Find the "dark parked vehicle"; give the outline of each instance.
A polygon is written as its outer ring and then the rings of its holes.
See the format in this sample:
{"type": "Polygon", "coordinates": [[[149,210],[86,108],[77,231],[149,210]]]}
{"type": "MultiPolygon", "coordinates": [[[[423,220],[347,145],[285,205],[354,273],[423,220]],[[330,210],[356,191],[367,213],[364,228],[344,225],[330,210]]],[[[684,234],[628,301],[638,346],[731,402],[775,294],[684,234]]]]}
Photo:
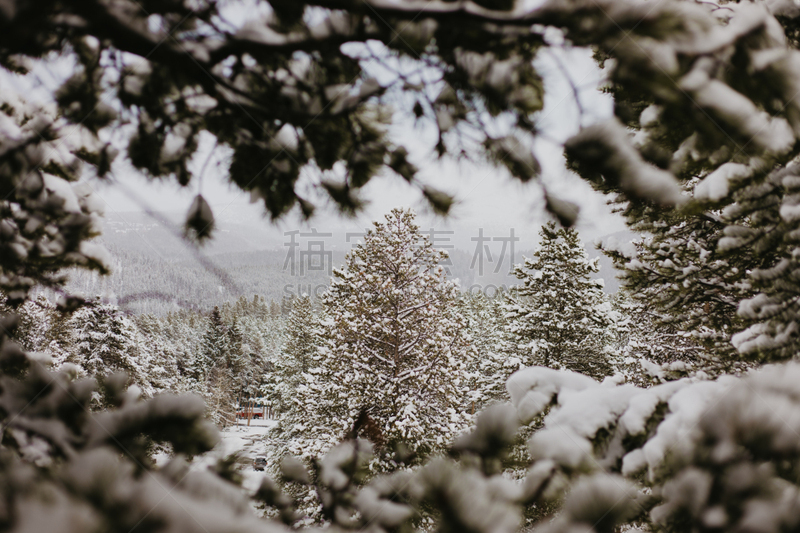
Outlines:
{"type": "Polygon", "coordinates": [[[255,470],[260,471],[264,471],[267,465],[267,461],[265,457],[256,457],[253,464],[255,470]]]}

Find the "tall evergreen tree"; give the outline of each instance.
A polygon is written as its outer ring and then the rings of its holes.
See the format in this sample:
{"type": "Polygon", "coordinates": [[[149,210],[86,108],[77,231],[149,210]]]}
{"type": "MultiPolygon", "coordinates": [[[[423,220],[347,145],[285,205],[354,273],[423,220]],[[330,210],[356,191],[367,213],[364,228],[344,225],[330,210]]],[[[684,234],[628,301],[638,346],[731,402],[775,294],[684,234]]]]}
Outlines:
{"type": "Polygon", "coordinates": [[[281,422],[287,443],[282,450],[309,458],[317,455],[338,442],[354,428],[364,430],[382,453],[401,440],[421,456],[444,447],[469,422],[465,384],[469,352],[464,321],[457,309],[457,285],[447,279],[439,263],[446,256],[445,252],[435,250],[416,224],[413,212],[395,209],[368,231],[364,239],[347,257],[345,268],[335,271],[331,287],[321,299],[326,317],[321,322],[322,345],[318,363],[305,374],[290,411],[281,422]]]}
{"type": "Polygon", "coordinates": [[[141,315],[135,318],[135,324],[137,332],[136,339],[139,351],[147,362],[146,374],[148,382],[155,392],[177,392],[182,390],[179,381],[179,374],[177,358],[173,346],[166,338],[161,320],[151,315],[141,315]]]}
{"type": "Polygon", "coordinates": [[[543,226],[540,233],[541,243],[532,258],[526,258],[523,264],[515,265],[513,272],[522,284],[511,287],[506,302],[507,329],[513,346],[525,366],[539,365],[574,370],[597,378],[612,373],[606,350],[611,320],[609,315],[610,307],[598,281],[590,277],[599,271],[597,260],[589,260],[576,230],[558,227],[551,221],[543,226]]]}
{"type": "Polygon", "coordinates": [[[205,331],[200,342],[199,349],[194,359],[190,373],[199,382],[203,382],[213,369],[220,366],[227,366],[227,361],[230,355],[231,348],[228,327],[223,323],[220,308],[216,305],[206,319],[205,331]]]}
{"type": "Polygon", "coordinates": [[[205,396],[209,413],[213,421],[219,425],[224,426],[234,421],[234,405],[237,392],[231,365],[232,346],[230,330],[227,325],[223,323],[221,309],[216,305],[205,320],[205,331],[190,369],[189,374],[194,383],[192,389],[205,396]]]}
{"type": "Polygon", "coordinates": [[[257,372],[253,365],[253,359],[254,355],[250,340],[243,326],[241,313],[245,312],[240,308],[236,308],[231,325],[228,330],[229,350],[227,365],[234,379],[234,387],[248,396],[252,396],[257,389],[256,376],[257,372]]]}
{"type": "Polygon", "coordinates": [[[505,382],[512,373],[522,367],[522,360],[510,348],[510,336],[505,328],[507,323],[503,306],[504,297],[501,293],[490,299],[482,293],[471,295],[464,295],[461,300],[460,311],[466,319],[469,338],[474,355],[469,368],[470,410],[476,412],[493,403],[504,402],[509,400],[505,386],[505,382]]]}
{"type": "Polygon", "coordinates": [[[131,383],[137,384],[148,397],[154,392],[147,379],[147,370],[148,362],[136,342],[137,331],[133,322],[112,305],[98,303],[81,308],[69,318],[69,327],[73,332],[73,343],[65,362],[76,364],[86,375],[100,379],[116,372],[126,372],[131,383]]]}
{"type": "Polygon", "coordinates": [[[298,386],[303,382],[305,374],[314,367],[318,366],[318,354],[320,346],[320,338],[317,319],[310,296],[305,293],[294,300],[291,313],[287,320],[285,335],[285,343],[275,364],[276,388],[274,396],[280,410],[288,410],[292,398],[296,393],[298,386]]]}
{"type": "Polygon", "coordinates": [[[34,300],[29,300],[17,308],[18,323],[15,333],[15,341],[24,349],[30,351],[46,351],[48,343],[48,333],[51,329],[50,319],[56,307],[44,295],[40,295],[34,300]]]}

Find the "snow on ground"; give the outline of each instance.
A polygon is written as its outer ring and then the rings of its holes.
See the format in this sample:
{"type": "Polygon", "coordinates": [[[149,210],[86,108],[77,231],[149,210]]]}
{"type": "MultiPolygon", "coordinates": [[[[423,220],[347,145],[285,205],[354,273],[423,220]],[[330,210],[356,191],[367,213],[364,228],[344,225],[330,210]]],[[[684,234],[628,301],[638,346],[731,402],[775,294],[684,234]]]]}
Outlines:
{"type": "Polygon", "coordinates": [[[195,462],[196,468],[205,467],[215,462],[219,459],[235,453],[239,453],[244,488],[255,493],[258,488],[265,473],[254,470],[252,461],[258,456],[266,456],[268,461],[266,446],[263,437],[269,430],[277,424],[277,420],[251,420],[249,428],[246,421],[240,421],[238,425],[227,428],[221,431],[221,441],[216,447],[195,462]]]}
{"type": "MultiPolygon", "coordinates": [[[[265,456],[269,462],[269,459],[263,437],[269,430],[277,424],[277,420],[251,420],[249,428],[246,421],[240,421],[238,426],[233,426],[220,431],[221,440],[213,450],[196,458],[192,464],[192,468],[199,469],[208,467],[216,463],[216,461],[235,453],[239,454],[240,471],[244,479],[242,484],[246,490],[253,492],[259,487],[264,473],[253,469],[253,460],[258,456],[265,456]]],[[[166,463],[170,458],[165,454],[157,454],[155,458],[156,464],[160,466],[166,463]]]]}

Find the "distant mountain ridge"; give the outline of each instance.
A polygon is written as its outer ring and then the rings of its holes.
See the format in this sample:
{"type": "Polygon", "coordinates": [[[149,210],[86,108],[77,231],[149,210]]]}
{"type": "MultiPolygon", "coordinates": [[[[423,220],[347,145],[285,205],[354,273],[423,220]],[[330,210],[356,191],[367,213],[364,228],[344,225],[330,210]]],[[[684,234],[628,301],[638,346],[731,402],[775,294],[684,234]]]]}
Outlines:
{"type": "MultiPolygon", "coordinates": [[[[120,304],[130,312],[163,314],[186,307],[206,309],[243,296],[250,298],[255,294],[276,302],[304,293],[321,294],[328,285],[331,269],[342,265],[347,251],[357,242],[362,232],[354,222],[328,226],[313,224],[293,227],[285,223],[276,226],[264,220],[248,222],[231,217],[220,217],[215,237],[206,245],[199,249],[181,238],[181,213],[157,213],[158,220],[145,213],[127,213],[111,213],[106,217],[103,236],[99,240],[111,253],[115,262],[112,274],[108,277],[77,271],[71,273],[70,290],[86,296],[99,295],[105,300],[120,304]]],[[[483,291],[490,295],[515,283],[516,279],[510,274],[511,228],[482,228],[450,225],[433,229],[434,244],[450,252],[449,275],[459,279],[462,291],[483,291]]],[[[589,257],[598,257],[606,292],[614,293],[619,285],[611,261],[590,243],[586,247],[589,257]]],[[[535,243],[524,242],[519,230],[514,232],[514,264],[532,253],[535,243]]],[[[622,232],[607,236],[629,241],[634,234],[622,232]]],[[[421,223],[424,232],[430,232],[434,226],[421,223]]],[[[526,228],[528,236],[535,233],[526,228]]]]}

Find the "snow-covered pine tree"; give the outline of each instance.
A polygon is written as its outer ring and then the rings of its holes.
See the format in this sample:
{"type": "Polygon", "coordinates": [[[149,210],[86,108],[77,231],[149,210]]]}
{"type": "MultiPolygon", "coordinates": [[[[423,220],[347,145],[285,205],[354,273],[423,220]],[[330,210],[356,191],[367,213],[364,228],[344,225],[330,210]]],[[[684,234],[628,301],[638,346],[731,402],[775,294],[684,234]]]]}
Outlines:
{"type": "Polygon", "coordinates": [[[278,387],[281,379],[278,375],[277,368],[281,355],[281,351],[284,341],[285,320],[280,314],[272,315],[267,304],[261,299],[256,315],[244,319],[242,323],[250,338],[252,354],[251,365],[256,371],[254,375],[256,389],[259,396],[268,405],[268,415],[272,416],[279,403],[279,392],[278,387]]]}
{"type": "Polygon", "coordinates": [[[292,311],[288,319],[286,329],[286,343],[283,350],[284,358],[293,361],[292,365],[300,373],[308,372],[312,364],[312,360],[318,349],[319,342],[316,330],[315,332],[316,318],[312,301],[309,295],[304,294],[294,300],[292,306],[292,311]]]}
{"type": "MultiPolygon", "coordinates": [[[[588,160],[570,165],[597,189],[608,194],[632,230],[643,237],[626,251],[609,245],[607,251],[622,274],[623,285],[661,316],[658,321],[669,329],[687,332],[716,356],[709,362],[713,370],[726,363],[730,372],[742,372],[754,362],[794,358],[800,350],[800,338],[797,276],[798,238],[798,134],[797,91],[777,79],[796,70],[785,66],[798,55],[797,12],[790,2],[731,3],[722,9],[706,3],[714,17],[725,11],[725,32],[734,32],[738,24],[750,25],[743,42],[738,36],[699,61],[684,62],[672,72],[631,68],[616,71],[609,88],[615,97],[615,114],[627,127],[637,130],[633,144],[643,160],[676,176],[683,209],[663,209],[660,202],[639,202],[623,192],[625,182],[607,161],[600,136],[578,135],[585,138],[574,145],[587,149],[588,160]],[[711,92],[726,85],[727,98],[712,97],[711,92]],[[730,62],[725,68],[708,69],[711,61],[730,62]]],[[[610,130],[587,128],[606,136],[610,130]]]]}
{"type": "Polygon", "coordinates": [[[285,334],[285,342],[279,356],[276,358],[274,370],[275,374],[273,397],[276,402],[276,407],[281,411],[288,411],[298,388],[304,380],[304,374],[308,373],[311,368],[318,366],[320,342],[318,319],[314,310],[312,301],[309,295],[303,294],[293,300],[291,313],[287,319],[285,334]]]}
{"type": "Polygon", "coordinates": [[[258,372],[252,363],[253,351],[249,337],[243,327],[240,313],[242,309],[236,308],[231,325],[228,331],[230,347],[227,365],[234,380],[234,387],[239,394],[249,397],[254,396],[258,388],[257,377],[258,372]]]}
{"type": "Polygon", "coordinates": [[[231,350],[228,327],[223,322],[219,307],[215,306],[204,321],[205,330],[191,365],[190,373],[198,383],[204,382],[211,370],[218,366],[226,366],[231,350]]]}
{"type": "Polygon", "coordinates": [[[84,307],[73,313],[68,322],[68,326],[73,332],[73,344],[65,361],[77,365],[82,372],[101,381],[105,377],[117,372],[126,372],[131,384],[138,385],[145,396],[151,396],[154,392],[147,379],[148,362],[140,351],[136,341],[137,333],[134,323],[113,305],[96,303],[84,307]]]}
{"type": "MultiPolygon", "coordinates": [[[[345,268],[335,271],[331,286],[321,299],[326,317],[321,322],[322,344],[318,366],[309,369],[298,389],[291,409],[281,421],[286,441],[283,451],[308,459],[320,455],[341,440],[368,416],[371,422],[361,425],[383,458],[395,443],[403,442],[421,458],[436,450],[442,450],[467,424],[470,419],[464,385],[469,353],[464,320],[458,312],[456,283],[446,279],[439,262],[446,256],[444,251],[437,251],[415,223],[413,211],[395,209],[368,231],[364,239],[347,257],[345,268]]],[[[380,468],[391,468],[390,463],[384,461],[380,468]]]]}
{"type": "Polygon", "coordinates": [[[281,315],[281,308],[280,304],[279,304],[273,300],[271,300],[269,306],[269,312],[272,317],[280,317],[281,315]]]}
{"type": "Polygon", "coordinates": [[[48,328],[46,335],[46,346],[45,351],[52,359],[54,368],[57,369],[65,362],[74,349],[75,334],[71,329],[70,316],[54,306],[49,310],[47,318],[48,328]]]}
{"type": "Polygon", "coordinates": [[[510,350],[510,336],[506,330],[506,324],[503,295],[499,294],[491,298],[480,292],[476,294],[463,295],[460,301],[460,311],[466,320],[470,344],[474,354],[470,361],[468,382],[469,392],[470,410],[476,412],[483,410],[486,406],[495,403],[508,401],[505,383],[509,376],[522,367],[522,360],[510,350]]]}
{"type": "Polygon", "coordinates": [[[146,378],[155,393],[168,392],[177,392],[182,391],[176,354],[172,346],[165,337],[162,321],[152,315],[140,315],[134,318],[137,332],[136,340],[140,353],[145,354],[144,360],[147,360],[146,378]]]}
{"type": "Polygon", "coordinates": [[[706,372],[710,369],[709,353],[691,334],[680,330],[661,315],[657,309],[647,305],[644,298],[633,298],[626,289],[622,288],[611,298],[613,323],[610,327],[614,337],[612,341],[613,352],[617,355],[614,362],[617,372],[625,376],[626,381],[641,386],[646,386],[676,379],[698,370],[706,372]]]}
{"type": "MultiPolygon", "coordinates": [[[[722,363],[728,363],[733,371],[738,365],[735,349],[730,343],[731,336],[744,327],[744,321],[737,314],[738,302],[754,295],[751,284],[748,279],[750,273],[765,261],[767,257],[742,250],[733,255],[722,254],[718,248],[725,224],[718,214],[703,213],[695,217],[689,217],[646,210],[628,208],[629,228],[644,236],[629,246],[620,246],[614,241],[603,243],[604,253],[613,259],[616,269],[620,271],[621,288],[629,294],[633,305],[648,309],[653,326],[665,331],[686,332],[690,334],[694,342],[715,353],[722,363]]],[[[686,184],[687,194],[696,183],[686,184]]]]}
{"type": "MultiPolygon", "coordinates": [[[[24,350],[33,352],[46,351],[48,343],[48,333],[51,329],[50,319],[56,307],[44,295],[40,295],[34,300],[28,300],[16,309],[19,322],[15,332],[15,340],[24,350]]],[[[11,310],[0,309],[1,312],[11,310]]]]}
{"type": "Polygon", "coordinates": [[[229,328],[223,321],[219,307],[215,306],[205,321],[205,331],[191,366],[190,375],[194,381],[193,389],[205,397],[209,414],[214,422],[223,427],[233,422],[235,417],[234,406],[236,396],[235,383],[231,367],[231,355],[233,350],[231,334],[229,328]]]}
{"type": "Polygon", "coordinates": [[[171,347],[171,351],[175,353],[182,390],[188,390],[199,392],[197,384],[195,364],[201,351],[201,346],[206,330],[206,319],[193,312],[182,311],[168,314],[163,323],[166,343],[171,347]]]}
{"type": "Polygon", "coordinates": [[[596,377],[608,376],[612,370],[606,349],[609,335],[608,327],[611,322],[609,315],[610,307],[598,281],[590,277],[599,270],[597,260],[589,260],[576,230],[557,227],[555,223],[549,222],[541,228],[541,243],[532,258],[526,258],[523,264],[515,265],[514,274],[522,283],[511,287],[505,303],[507,327],[513,347],[525,366],[541,365],[556,368],[566,368],[596,377]]]}

